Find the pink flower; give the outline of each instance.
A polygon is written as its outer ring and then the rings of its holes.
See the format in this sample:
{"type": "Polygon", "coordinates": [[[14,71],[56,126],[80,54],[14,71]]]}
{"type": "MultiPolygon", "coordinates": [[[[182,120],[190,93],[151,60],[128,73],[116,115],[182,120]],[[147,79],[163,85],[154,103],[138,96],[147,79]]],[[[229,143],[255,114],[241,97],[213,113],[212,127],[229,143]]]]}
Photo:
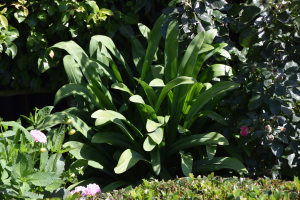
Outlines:
{"type": "Polygon", "coordinates": [[[81,192],[82,197],[84,197],[86,194],[87,189],[85,187],[81,186],[78,186],[74,189],[76,190],[71,191],[71,193],[72,195],[77,192],[81,192]]]}
{"type": "Polygon", "coordinates": [[[32,135],[36,142],[45,143],[47,143],[47,139],[44,133],[41,132],[37,130],[31,130],[30,134],[32,135]]]}
{"type": "Polygon", "coordinates": [[[245,137],[248,135],[249,129],[248,127],[244,126],[242,126],[241,129],[240,134],[245,137]]]}
{"type": "Polygon", "coordinates": [[[100,187],[97,184],[93,183],[95,184],[91,184],[87,185],[87,188],[83,187],[84,186],[79,186],[74,189],[76,190],[71,191],[71,193],[72,195],[77,192],[81,192],[82,197],[87,196],[85,195],[90,196],[94,196],[98,193],[101,193],[100,187]]]}
{"type": "Polygon", "coordinates": [[[98,193],[101,193],[101,189],[100,188],[97,184],[93,183],[95,184],[91,184],[87,185],[87,195],[95,196],[97,192],[98,193]]]}

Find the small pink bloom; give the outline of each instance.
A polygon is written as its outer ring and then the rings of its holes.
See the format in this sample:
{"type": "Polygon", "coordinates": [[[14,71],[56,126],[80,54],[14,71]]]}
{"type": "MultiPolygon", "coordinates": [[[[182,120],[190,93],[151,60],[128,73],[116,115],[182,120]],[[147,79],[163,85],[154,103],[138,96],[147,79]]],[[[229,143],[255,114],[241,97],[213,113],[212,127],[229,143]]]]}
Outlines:
{"type": "Polygon", "coordinates": [[[241,129],[240,134],[245,137],[248,135],[249,129],[248,127],[244,126],[242,126],[241,129]]]}
{"type": "Polygon", "coordinates": [[[97,184],[93,183],[95,184],[91,184],[87,185],[87,189],[86,192],[87,190],[87,195],[95,196],[97,192],[98,193],[101,193],[101,189],[100,188],[97,184]]]}
{"type": "Polygon", "coordinates": [[[241,131],[240,134],[245,137],[249,134],[248,133],[247,131],[241,131]]]}
{"type": "Polygon", "coordinates": [[[246,131],[249,132],[249,128],[245,126],[242,126],[241,129],[242,131],[246,131]]]}
{"type": "Polygon", "coordinates": [[[31,130],[30,134],[32,135],[36,142],[45,143],[47,143],[47,139],[44,133],[41,132],[37,130],[31,130]]]}
{"type": "Polygon", "coordinates": [[[72,195],[77,192],[81,192],[82,197],[84,197],[87,193],[86,194],[87,190],[85,187],[82,186],[78,186],[74,189],[76,190],[71,191],[71,193],[72,195]]]}

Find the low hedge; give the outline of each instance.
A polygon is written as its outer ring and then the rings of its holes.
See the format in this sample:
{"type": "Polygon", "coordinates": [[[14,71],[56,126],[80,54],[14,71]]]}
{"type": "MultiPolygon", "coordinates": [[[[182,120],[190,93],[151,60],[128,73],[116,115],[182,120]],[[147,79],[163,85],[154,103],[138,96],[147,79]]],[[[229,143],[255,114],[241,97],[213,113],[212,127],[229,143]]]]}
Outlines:
{"type": "MultiPolygon", "coordinates": [[[[218,176],[214,177],[214,172],[207,177],[203,176],[194,177],[191,173],[190,177],[178,178],[165,182],[154,179],[150,181],[143,179],[143,183],[133,189],[132,186],[122,189],[100,194],[94,197],[93,199],[107,199],[111,200],[118,199],[168,199],[172,200],[183,199],[225,199],[229,200],[234,199],[246,200],[265,199],[275,200],[284,199],[289,199],[293,200],[300,199],[300,180],[295,176],[294,181],[274,180],[267,178],[259,178],[256,180],[240,177],[220,177],[218,176]]],[[[76,192],[72,197],[69,195],[67,199],[75,199],[76,192]]]]}

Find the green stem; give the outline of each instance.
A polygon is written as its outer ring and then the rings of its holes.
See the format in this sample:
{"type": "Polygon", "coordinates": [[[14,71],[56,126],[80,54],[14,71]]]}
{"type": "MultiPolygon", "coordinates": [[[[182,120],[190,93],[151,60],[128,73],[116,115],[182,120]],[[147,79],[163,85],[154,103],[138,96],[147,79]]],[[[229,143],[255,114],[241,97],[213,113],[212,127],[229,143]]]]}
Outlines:
{"type": "MultiPolygon", "coordinates": [[[[59,134],[63,123],[61,123],[58,133],[56,136],[54,143],[51,145],[55,145],[55,143],[59,134]]],[[[51,147],[51,151],[50,158],[53,154],[53,151],[51,147]]]]}
{"type": "Polygon", "coordinates": [[[33,159],[31,164],[30,168],[31,170],[34,162],[34,161],[36,153],[36,150],[34,153],[33,159]]]}
{"type": "MultiPolygon", "coordinates": [[[[53,165],[52,172],[57,162],[58,157],[60,153],[59,154],[61,147],[62,143],[64,139],[64,135],[67,129],[66,128],[63,134],[62,133],[61,142],[60,140],[59,144],[57,148],[57,152],[53,165]]],[[[58,133],[59,135],[59,132],[58,133]]],[[[57,137],[56,138],[57,140],[57,137]]],[[[54,143],[55,145],[55,142],[54,143]]]]}

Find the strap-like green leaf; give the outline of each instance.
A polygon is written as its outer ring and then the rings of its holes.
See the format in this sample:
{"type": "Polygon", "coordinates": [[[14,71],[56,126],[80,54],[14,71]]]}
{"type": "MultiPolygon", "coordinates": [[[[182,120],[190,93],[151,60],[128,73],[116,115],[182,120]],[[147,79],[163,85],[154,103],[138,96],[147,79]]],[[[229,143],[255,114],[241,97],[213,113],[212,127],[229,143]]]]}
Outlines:
{"type": "Polygon", "coordinates": [[[96,35],[91,38],[101,43],[118,59],[123,65],[129,77],[130,82],[135,86],[132,73],[129,67],[125,61],[125,60],[116,47],[114,43],[111,38],[108,37],[103,35],[96,35]]]}
{"type": "Polygon", "coordinates": [[[214,39],[217,34],[217,29],[211,29],[205,32],[205,38],[204,43],[209,44],[211,44],[212,43],[214,39]]]}
{"type": "Polygon", "coordinates": [[[216,152],[217,146],[218,145],[211,144],[207,144],[206,147],[207,157],[208,155],[209,160],[213,159],[214,156],[216,152]]]}
{"type": "Polygon", "coordinates": [[[223,81],[214,85],[210,88],[201,94],[193,104],[185,120],[184,126],[182,127],[186,128],[190,125],[189,124],[202,107],[209,101],[217,95],[229,90],[239,87],[239,84],[232,82],[227,81],[223,81]]]}
{"type": "Polygon", "coordinates": [[[54,47],[66,50],[76,61],[80,66],[83,73],[85,77],[88,81],[90,83],[97,87],[102,89],[100,77],[98,75],[97,77],[97,72],[95,68],[90,65],[91,63],[88,56],[87,55],[81,47],[73,41],[69,41],[67,42],[62,42],[58,43],[53,46],[54,47]]]}
{"type": "Polygon", "coordinates": [[[157,145],[151,152],[150,150],[151,163],[153,170],[156,175],[159,175],[161,170],[161,166],[160,155],[159,147],[157,145]]]}
{"type": "Polygon", "coordinates": [[[157,97],[153,89],[148,84],[143,81],[140,80],[136,78],[134,79],[136,80],[140,83],[144,90],[146,94],[150,104],[154,109],[155,106],[157,101],[157,97]]]}
{"type": "Polygon", "coordinates": [[[206,111],[202,111],[200,112],[198,117],[206,116],[220,123],[221,124],[226,125],[224,126],[229,126],[229,125],[225,119],[220,115],[213,111],[205,110],[206,111]]]}
{"type": "Polygon", "coordinates": [[[178,48],[178,41],[179,29],[178,22],[174,20],[170,22],[170,23],[167,30],[165,45],[164,57],[165,65],[165,82],[167,83],[171,80],[175,78],[177,76],[178,48]]]}
{"type": "Polygon", "coordinates": [[[143,60],[146,52],[144,48],[141,44],[135,37],[131,36],[130,38],[132,49],[132,53],[133,61],[139,74],[141,75],[142,72],[143,60]]]}
{"type": "Polygon", "coordinates": [[[232,169],[236,171],[241,174],[243,173],[247,174],[248,172],[243,163],[238,160],[239,159],[228,157],[214,157],[214,158],[210,160],[208,159],[203,159],[195,161],[193,167],[193,173],[199,173],[205,171],[213,171],[225,168],[228,169],[232,169]]]}
{"type": "Polygon", "coordinates": [[[213,78],[221,76],[229,76],[233,75],[232,70],[233,69],[229,66],[221,64],[214,64],[207,68],[197,77],[197,81],[203,83],[211,81],[213,78]]]}
{"type": "Polygon", "coordinates": [[[224,145],[228,145],[229,144],[225,137],[220,134],[215,132],[211,132],[211,133],[200,134],[188,136],[178,140],[178,141],[171,145],[169,151],[168,149],[167,155],[169,156],[174,153],[182,149],[193,147],[201,145],[212,144],[224,145]]]}
{"type": "Polygon", "coordinates": [[[166,18],[168,16],[162,15],[156,20],[156,21],[152,30],[150,39],[148,43],[148,48],[147,48],[145,57],[142,69],[141,80],[144,80],[148,71],[149,65],[153,64],[152,63],[153,58],[158,46],[161,36],[161,26],[166,18]]]}
{"type": "Polygon", "coordinates": [[[73,95],[79,95],[83,96],[86,100],[92,104],[94,104],[97,108],[101,108],[104,109],[104,106],[103,108],[101,104],[100,106],[95,100],[96,97],[95,94],[91,94],[90,93],[88,89],[82,85],[71,83],[73,84],[69,84],[65,85],[57,91],[57,92],[54,99],[54,105],[55,105],[62,99],[68,96],[73,95]],[[95,96],[93,97],[95,98],[92,97],[91,95],[95,96]]]}
{"type": "Polygon", "coordinates": [[[112,89],[116,89],[127,92],[128,93],[132,96],[133,94],[125,84],[121,83],[115,83],[112,85],[111,86],[112,89]]]}
{"type": "Polygon", "coordinates": [[[119,133],[113,132],[101,132],[94,135],[91,141],[93,143],[106,143],[111,145],[118,146],[135,150],[135,148],[136,147],[132,146],[131,142],[128,138],[123,135],[119,133]]]}
{"type": "Polygon", "coordinates": [[[196,80],[190,77],[181,76],[183,77],[178,77],[168,83],[167,84],[163,89],[160,94],[158,98],[157,102],[155,106],[155,111],[157,112],[162,102],[170,90],[175,87],[179,85],[189,84],[193,84],[196,83],[196,80]]]}
{"type": "Polygon", "coordinates": [[[192,171],[193,163],[193,158],[191,154],[189,153],[183,153],[185,152],[181,150],[179,151],[181,158],[181,166],[183,173],[186,177],[189,177],[189,175],[192,171]]]}
{"type": "Polygon", "coordinates": [[[198,33],[196,37],[192,40],[187,49],[184,55],[178,68],[178,71],[177,76],[188,76],[192,77],[193,75],[194,67],[197,60],[198,54],[200,50],[202,45],[205,38],[205,32],[201,31],[203,32],[198,33]]]}
{"type": "Polygon", "coordinates": [[[142,35],[144,36],[148,43],[149,43],[151,35],[151,31],[148,27],[141,23],[138,23],[138,27],[142,35]]]}
{"type": "Polygon", "coordinates": [[[200,92],[204,90],[205,88],[203,84],[201,83],[198,83],[194,84],[188,92],[186,96],[185,103],[184,101],[184,106],[182,112],[186,115],[190,109],[191,106],[198,96],[199,96],[200,92]]]}

